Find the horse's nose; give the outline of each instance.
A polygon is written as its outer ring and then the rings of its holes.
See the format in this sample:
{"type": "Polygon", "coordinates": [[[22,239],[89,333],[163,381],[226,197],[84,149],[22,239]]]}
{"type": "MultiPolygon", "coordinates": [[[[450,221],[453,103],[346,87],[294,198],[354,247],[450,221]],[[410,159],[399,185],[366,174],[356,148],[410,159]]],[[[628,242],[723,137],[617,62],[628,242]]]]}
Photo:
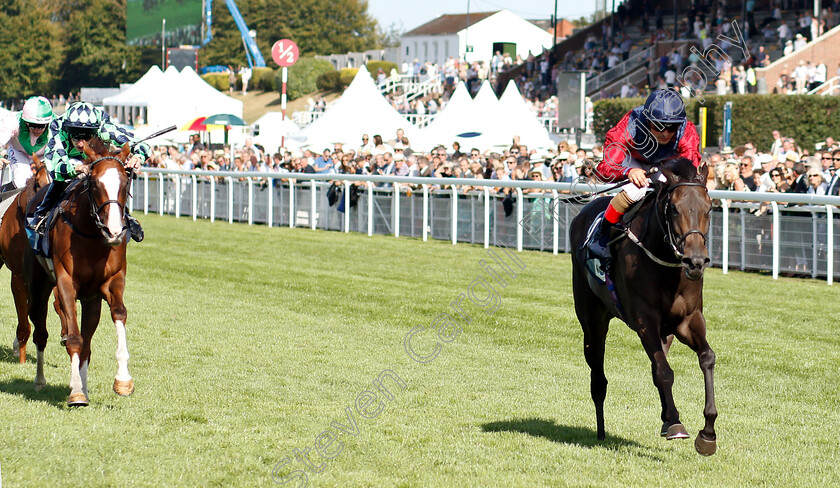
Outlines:
{"type": "Polygon", "coordinates": [[[710,258],[708,256],[698,255],[691,256],[686,256],[682,258],[682,263],[690,269],[695,270],[704,270],[708,266],[710,262],[710,258]]]}

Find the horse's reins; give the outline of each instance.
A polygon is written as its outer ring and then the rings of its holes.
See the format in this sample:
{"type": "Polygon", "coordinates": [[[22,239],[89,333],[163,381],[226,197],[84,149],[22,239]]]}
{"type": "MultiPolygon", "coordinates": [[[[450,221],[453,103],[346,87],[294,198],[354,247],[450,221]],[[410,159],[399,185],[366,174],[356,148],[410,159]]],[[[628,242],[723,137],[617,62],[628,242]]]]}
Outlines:
{"type": "MultiPolygon", "coordinates": [[[[682,186],[699,186],[705,188],[705,184],[690,182],[682,182],[669,187],[666,191],[667,195],[664,212],[666,217],[664,225],[663,225],[661,213],[656,212],[658,224],[664,235],[663,239],[671,248],[677,258],[681,260],[685,254],[679,249],[684,243],[688,236],[696,233],[702,235],[705,246],[707,239],[707,234],[697,229],[692,229],[684,233],[675,241],[674,235],[671,224],[671,198],[673,191],[682,186]]],[[[653,254],[629,228],[624,231],[630,240],[645,252],[648,257],[658,264],[668,267],[683,267],[681,262],[674,263],[663,260],[653,254]]]]}
{"type": "MultiPolygon", "coordinates": [[[[97,206],[91,190],[90,179],[86,177],[82,192],[87,193],[90,206],[90,213],[94,223],[100,231],[102,236],[107,237],[113,237],[108,229],[106,224],[101,219],[100,212],[110,204],[116,204],[125,218],[126,212],[126,207],[117,200],[110,199],[97,206]]],[[[61,209],[62,221],[66,224],[76,233],[87,238],[97,239],[101,236],[85,233],[71,222],[66,212],[61,209]]],[[[106,156],[96,159],[88,165],[92,170],[95,165],[104,160],[114,160],[122,164],[124,163],[114,156],[106,156]]],[[[120,234],[127,232],[128,226],[124,218],[124,224],[120,234]]],[[[75,200],[76,193],[74,194],[71,201],[75,200]]]]}

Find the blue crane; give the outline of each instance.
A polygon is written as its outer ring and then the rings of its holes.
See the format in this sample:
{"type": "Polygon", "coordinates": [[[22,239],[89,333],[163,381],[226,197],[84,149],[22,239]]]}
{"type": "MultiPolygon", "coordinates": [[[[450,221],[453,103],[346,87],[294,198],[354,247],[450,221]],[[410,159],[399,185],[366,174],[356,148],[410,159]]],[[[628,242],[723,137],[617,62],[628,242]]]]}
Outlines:
{"type": "MultiPolygon", "coordinates": [[[[234,0],[225,0],[226,5],[232,16],[240,32],[246,52],[249,67],[266,67],[265,61],[255,41],[249,33],[249,29],[242,16],[234,0]]],[[[205,10],[206,36],[202,43],[202,47],[211,41],[212,37],[211,27],[212,23],[212,0],[205,0],[205,10]]]]}

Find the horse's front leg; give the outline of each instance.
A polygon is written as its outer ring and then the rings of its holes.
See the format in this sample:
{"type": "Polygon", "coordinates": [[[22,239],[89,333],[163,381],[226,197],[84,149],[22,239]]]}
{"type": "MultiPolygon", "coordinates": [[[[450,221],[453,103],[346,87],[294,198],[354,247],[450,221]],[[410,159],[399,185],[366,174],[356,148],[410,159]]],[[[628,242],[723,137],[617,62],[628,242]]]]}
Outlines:
{"type": "Polygon", "coordinates": [[[705,319],[700,311],[696,311],[686,319],[676,331],[677,337],[697,353],[700,367],[704,377],[705,395],[704,415],[705,419],[705,424],[695,441],[695,448],[701,455],[713,455],[716,451],[716,434],[714,426],[718,414],[716,408],[715,402],[713,372],[716,360],[716,356],[706,339],[706,326],[705,319]]]}
{"type": "Polygon", "coordinates": [[[130,356],[127,348],[126,327],[127,311],[124,305],[123,299],[124,285],[124,276],[120,275],[110,280],[103,288],[103,294],[110,307],[113,321],[115,325],[117,337],[117,342],[116,357],[118,365],[118,371],[114,381],[113,390],[118,394],[122,396],[127,396],[132,394],[134,390],[134,381],[128,370],[128,361],[130,356]]]}
{"type": "Polygon", "coordinates": [[[98,297],[81,301],[81,332],[83,340],[83,344],[81,358],[80,374],[82,382],[82,388],[85,395],[88,396],[88,380],[87,376],[90,365],[92,338],[99,324],[101,313],[101,298],[98,297]]]}
{"type": "MultiPolygon", "coordinates": [[[[679,414],[674,402],[672,390],[674,379],[674,373],[666,358],[666,352],[663,347],[663,342],[659,335],[658,327],[647,325],[638,327],[637,332],[652,364],[652,371],[653,381],[659,393],[662,406],[662,418],[663,422],[661,433],[668,440],[688,438],[688,433],[679,420],[679,414]]],[[[653,324],[660,323],[656,319],[642,321],[646,324],[653,324]]]]}
{"type": "Polygon", "coordinates": [[[68,400],[68,406],[86,406],[90,403],[86,394],[85,395],[81,371],[82,364],[82,351],[84,343],[77,320],[76,299],[76,292],[72,277],[62,268],[56,268],[58,296],[62,313],[59,314],[62,321],[62,331],[66,330],[67,336],[65,347],[71,359],[70,386],[71,390],[68,400]]]}

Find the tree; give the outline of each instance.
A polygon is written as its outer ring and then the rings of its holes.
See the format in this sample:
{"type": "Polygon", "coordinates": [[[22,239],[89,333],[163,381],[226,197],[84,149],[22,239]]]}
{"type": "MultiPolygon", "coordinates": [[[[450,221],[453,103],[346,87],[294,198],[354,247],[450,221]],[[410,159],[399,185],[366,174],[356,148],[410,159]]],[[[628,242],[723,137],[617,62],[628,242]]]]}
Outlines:
{"type": "Polygon", "coordinates": [[[50,22],[51,12],[46,7],[46,1],[32,0],[6,0],[0,7],[0,43],[3,47],[0,51],[0,99],[9,99],[22,98],[32,95],[51,95],[56,87],[56,78],[62,58],[62,50],[59,27],[50,22]],[[30,35],[22,35],[22,33],[33,33],[30,35]]]}
{"type": "Polygon", "coordinates": [[[63,88],[74,92],[83,86],[114,86],[122,82],[137,80],[143,70],[139,64],[140,52],[138,48],[127,46],[125,42],[125,0],[87,0],[70,13],[63,25],[65,43],[68,47],[64,61],[61,82],[63,88]]]}
{"type": "Polygon", "coordinates": [[[398,23],[391,23],[387,30],[381,32],[382,40],[382,47],[387,48],[396,47],[400,47],[401,38],[405,31],[402,21],[398,23]]]}
{"type": "MultiPolygon", "coordinates": [[[[385,37],[379,27],[378,22],[367,14],[367,0],[238,0],[237,4],[249,28],[256,30],[259,49],[266,59],[270,60],[270,49],[275,41],[286,38],[294,40],[300,48],[301,55],[322,55],[381,48],[385,37]]],[[[245,65],[247,61],[241,36],[223,1],[216,1],[213,6],[213,40],[200,51],[201,64],[245,65]]]]}

